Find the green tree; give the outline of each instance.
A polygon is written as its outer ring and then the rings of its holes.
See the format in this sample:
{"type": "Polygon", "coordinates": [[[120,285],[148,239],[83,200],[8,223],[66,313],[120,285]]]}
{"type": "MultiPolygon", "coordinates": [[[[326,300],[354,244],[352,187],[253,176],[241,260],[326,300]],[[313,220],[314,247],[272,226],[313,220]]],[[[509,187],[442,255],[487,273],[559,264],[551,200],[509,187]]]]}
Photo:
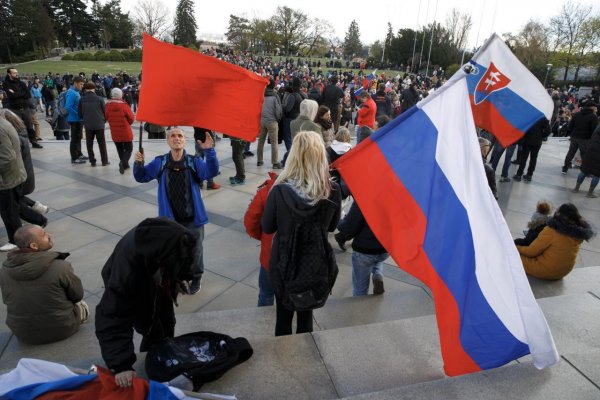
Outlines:
{"type": "Polygon", "coordinates": [[[109,0],[106,4],[102,5],[96,2],[92,8],[92,14],[99,28],[99,36],[102,47],[123,48],[132,46],[134,26],[129,16],[129,13],[122,13],[119,0],[109,0]]]}
{"type": "Polygon", "coordinates": [[[244,50],[248,49],[250,43],[249,41],[250,25],[248,19],[231,14],[229,20],[228,29],[226,33],[227,40],[238,50],[244,50]]]}
{"type": "Polygon", "coordinates": [[[97,24],[87,12],[87,7],[85,2],[81,0],[49,0],[48,7],[52,12],[57,33],[58,39],[73,49],[81,45],[88,44],[95,44],[99,42],[97,24]]]}
{"type": "Polygon", "coordinates": [[[308,16],[301,11],[292,9],[286,6],[278,6],[273,17],[274,25],[280,37],[280,43],[284,54],[291,55],[297,52],[301,47],[307,43],[308,31],[310,27],[308,16]]]}
{"type": "Polygon", "coordinates": [[[194,14],[194,3],[190,0],[179,0],[175,13],[174,28],[173,35],[174,43],[185,46],[196,45],[197,42],[196,35],[197,26],[194,14]]]}
{"type": "Polygon", "coordinates": [[[381,58],[383,62],[383,60],[385,56],[385,60],[390,61],[391,59],[391,50],[392,42],[394,38],[393,30],[392,26],[390,22],[388,22],[387,27],[388,25],[388,30],[386,36],[386,38],[383,44],[383,46],[381,58]]]}
{"type": "Polygon", "coordinates": [[[362,44],[360,38],[360,33],[359,28],[357,22],[353,20],[350,25],[348,30],[345,36],[344,43],[344,54],[347,58],[351,58],[355,55],[359,55],[362,50],[362,44]]]}

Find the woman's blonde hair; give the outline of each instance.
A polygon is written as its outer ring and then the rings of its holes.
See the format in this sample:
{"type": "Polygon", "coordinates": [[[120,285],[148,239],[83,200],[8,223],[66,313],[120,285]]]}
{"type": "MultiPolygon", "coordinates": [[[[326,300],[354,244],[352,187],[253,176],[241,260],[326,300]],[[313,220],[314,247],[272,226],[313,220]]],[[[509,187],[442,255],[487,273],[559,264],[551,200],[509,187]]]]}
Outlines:
{"type": "Polygon", "coordinates": [[[335,139],[339,142],[351,143],[351,138],[350,133],[348,129],[344,127],[340,127],[335,137],[335,139]]]}
{"type": "Polygon", "coordinates": [[[277,179],[275,185],[285,183],[292,185],[306,196],[310,200],[309,204],[313,205],[321,200],[330,198],[331,188],[329,169],[329,165],[323,140],[321,135],[315,132],[309,131],[300,131],[294,138],[284,169],[277,179]]]}

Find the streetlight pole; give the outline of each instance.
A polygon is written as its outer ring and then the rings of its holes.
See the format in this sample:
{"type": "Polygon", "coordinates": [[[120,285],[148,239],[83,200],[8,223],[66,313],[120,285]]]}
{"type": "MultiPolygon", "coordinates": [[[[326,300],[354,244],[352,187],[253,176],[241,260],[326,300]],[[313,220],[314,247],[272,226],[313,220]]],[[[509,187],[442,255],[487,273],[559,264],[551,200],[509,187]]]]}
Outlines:
{"type": "Polygon", "coordinates": [[[546,86],[546,84],[549,72],[552,66],[553,65],[549,63],[547,64],[546,65],[546,69],[547,67],[544,81],[544,89],[546,86]]]}

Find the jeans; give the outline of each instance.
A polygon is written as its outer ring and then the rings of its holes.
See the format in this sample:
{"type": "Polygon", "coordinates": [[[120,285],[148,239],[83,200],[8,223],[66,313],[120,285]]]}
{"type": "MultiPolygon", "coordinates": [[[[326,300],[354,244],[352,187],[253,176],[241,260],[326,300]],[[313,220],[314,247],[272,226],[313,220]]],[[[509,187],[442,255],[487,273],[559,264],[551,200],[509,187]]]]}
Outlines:
{"type": "Polygon", "coordinates": [[[283,141],[285,145],[286,151],[288,153],[290,149],[292,144],[291,129],[290,124],[292,120],[284,116],[283,121],[283,141]]]}
{"type": "Polygon", "coordinates": [[[263,159],[264,145],[268,135],[271,145],[271,161],[273,165],[277,164],[279,162],[278,157],[278,143],[277,139],[278,131],[278,122],[271,122],[266,124],[261,124],[261,130],[260,134],[258,138],[257,153],[257,161],[262,163],[263,159]]]}
{"type": "Polygon", "coordinates": [[[501,144],[497,142],[494,148],[491,161],[491,165],[494,170],[495,171],[502,155],[506,151],[505,159],[503,165],[501,175],[503,177],[508,177],[508,172],[511,164],[511,160],[515,150],[517,146],[516,144],[511,145],[505,149],[501,146],[501,144]]]}
{"type": "Polygon", "coordinates": [[[258,285],[259,283],[258,307],[267,306],[272,306],[274,303],[274,292],[271,286],[268,272],[264,268],[260,267],[258,285]]]}
{"type": "Polygon", "coordinates": [[[71,129],[71,135],[70,148],[71,160],[75,160],[84,155],[81,151],[82,127],[82,122],[69,122],[71,129]]]}
{"type": "MultiPolygon", "coordinates": [[[[283,306],[280,299],[276,298],[276,319],[275,336],[292,335],[292,322],[295,311],[289,310],[283,306]]],[[[312,310],[307,311],[297,311],[297,328],[296,333],[304,333],[313,331],[313,319],[312,310]]]]}
{"type": "Polygon", "coordinates": [[[88,153],[90,163],[95,164],[96,160],[93,148],[94,142],[94,137],[97,140],[102,164],[104,165],[108,163],[108,159],[107,152],[104,129],[98,130],[90,130],[86,129],[86,145],[88,153]]]}
{"type": "Polygon", "coordinates": [[[204,225],[196,227],[191,223],[181,224],[191,230],[197,235],[196,241],[196,245],[192,268],[192,275],[193,279],[201,279],[204,271],[203,254],[204,225]]]}
{"type": "Polygon", "coordinates": [[[363,296],[368,294],[371,274],[374,276],[379,276],[383,277],[383,262],[389,257],[388,253],[377,254],[371,255],[353,251],[352,258],[352,274],[353,296],[363,296]]]}
{"type": "MultiPolygon", "coordinates": [[[[592,174],[592,177],[589,189],[590,192],[593,192],[600,180],[600,176],[593,176],[592,174]]],[[[588,175],[583,172],[580,172],[577,178],[577,184],[580,185],[582,184],[584,180],[588,175]]]]}

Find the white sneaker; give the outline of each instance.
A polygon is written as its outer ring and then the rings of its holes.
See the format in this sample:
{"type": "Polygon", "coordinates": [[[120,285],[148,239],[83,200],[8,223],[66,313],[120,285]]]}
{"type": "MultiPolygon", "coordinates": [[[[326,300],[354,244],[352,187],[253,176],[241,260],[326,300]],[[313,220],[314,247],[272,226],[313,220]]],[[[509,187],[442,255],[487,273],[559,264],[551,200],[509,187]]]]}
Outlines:
{"type": "Polygon", "coordinates": [[[44,214],[48,213],[49,209],[48,206],[44,205],[38,201],[37,200],[31,208],[40,214],[44,214]]]}
{"type": "Polygon", "coordinates": [[[0,247],[0,252],[6,252],[11,251],[17,249],[17,247],[16,245],[11,243],[8,243],[0,247]]]}

